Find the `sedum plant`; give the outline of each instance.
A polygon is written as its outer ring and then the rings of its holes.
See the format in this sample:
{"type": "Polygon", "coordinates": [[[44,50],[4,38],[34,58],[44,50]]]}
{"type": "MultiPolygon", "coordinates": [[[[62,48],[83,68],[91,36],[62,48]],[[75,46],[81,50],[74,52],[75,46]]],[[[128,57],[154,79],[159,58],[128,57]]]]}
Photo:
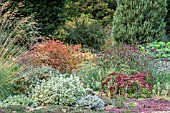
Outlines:
{"type": "Polygon", "coordinates": [[[76,107],[82,108],[95,110],[100,111],[104,110],[105,103],[104,102],[104,101],[97,96],[95,95],[89,95],[85,96],[79,99],[76,103],[76,107]]]}
{"type": "Polygon", "coordinates": [[[167,6],[166,0],[117,0],[117,7],[113,21],[113,37],[118,41],[122,41],[127,43],[140,42],[140,43],[146,41],[160,40],[166,37],[165,32],[166,23],[164,22],[167,11],[166,4],[167,6]]]}
{"type": "Polygon", "coordinates": [[[151,74],[144,72],[132,74],[130,75],[122,74],[115,72],[111,72],[113,73],[108,74],[108,76],[103,78],[101,85],[101,89],[104,89],[107,94],[108,98],[110,99],[118,95],[121,95],[125,97],[137,97],[135,98],[144,97],[149,97],[151,92],[153,88],[150,83],[150,82],[154,80],[154,79],[151,74]]]}
{"type": "Polygon", "coordinates": [[[55,105],[71,105],[75,104],[76,100],[85,94],[86,91],[85,90],[80,83],[78,78],[72,76],[68,78],[65,78],[61,76],[59,77],[51,77],[48,81],[44,81],[39,85],[37,85],[33,91],[32,95],[32,99],[40,105],[54,104],[55,105]]]}

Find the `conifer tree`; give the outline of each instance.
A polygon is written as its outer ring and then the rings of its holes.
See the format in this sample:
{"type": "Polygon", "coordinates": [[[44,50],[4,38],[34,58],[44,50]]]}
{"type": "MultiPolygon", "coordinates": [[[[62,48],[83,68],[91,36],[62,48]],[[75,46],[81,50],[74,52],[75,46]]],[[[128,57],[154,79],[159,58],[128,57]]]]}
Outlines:
{"type": "Polygon", "coordinates": [[[117,2],[117,7],[113,21],[113,37],[118,41],[129,43],[139,42],[139,43],[147,41],[160,40],[166,37],[165,32],[166,23],[165,22],[164,23],[167,12],[167,8],[166,7],[167,3],[166,0],[116,0],[117,2]]]}

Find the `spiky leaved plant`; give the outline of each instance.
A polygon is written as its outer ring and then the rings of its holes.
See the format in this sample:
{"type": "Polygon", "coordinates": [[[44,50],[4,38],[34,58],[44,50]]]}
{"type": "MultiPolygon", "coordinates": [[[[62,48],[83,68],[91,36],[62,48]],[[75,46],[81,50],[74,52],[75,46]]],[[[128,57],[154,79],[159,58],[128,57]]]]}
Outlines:
{"type": "Polygon", "coordinates": [[[117,0],[117,7],[113,21],[113,37],[118,41],[129,43],[151,41],[160,40],[166,38],[165,33],[165,27],[166,25],[164,21],[167,13],[167,11],[166,4],[167,6],[166,0],[117,0]]]}
{"type": "Polygon", "coordinates": [[[23,46],[22,48],[16,45],[14,45],[15,41],[16,40],[12,38],[12,36],[15,32],[15,30],[11,31],[10,30],[10,23],[8,22],[1,24],[0,31],[0,100],[1,100],[15,92],[14,88],[13,90],[14,86],[13,81],[17,79],[20,76],[16,76],[18,72],[20,72],[25,66],[20,63],[19,62],[20,54],[25,50],[23,46]]]}

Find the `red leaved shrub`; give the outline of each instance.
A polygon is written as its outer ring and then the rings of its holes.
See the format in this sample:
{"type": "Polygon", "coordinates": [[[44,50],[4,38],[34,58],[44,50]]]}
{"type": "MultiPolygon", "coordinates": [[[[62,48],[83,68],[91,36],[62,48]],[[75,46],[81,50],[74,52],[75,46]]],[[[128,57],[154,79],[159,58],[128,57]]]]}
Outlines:
{"type": "Polygon", "coordinates": [[[81,55],[81,45],[77,45],[71,46],[63,44],[64,43],[58,40],[54,41],[55,40],[50,40],[45,42],[40,43],[36,43],[31,49],[24,54],[22,59],[32,59],[31,62],[32,65],[34,66],[38,66],[40,67],[45,66],[49,66],[57,70],[58,70],[62,73],[68,72],[71,73],[72,71],[72,69],[76,69],[78,64],[81,62],[82,62],[83,58],[81,55]],[[79,56],[75,55],[78,54],[79,54],[79,56]]]}

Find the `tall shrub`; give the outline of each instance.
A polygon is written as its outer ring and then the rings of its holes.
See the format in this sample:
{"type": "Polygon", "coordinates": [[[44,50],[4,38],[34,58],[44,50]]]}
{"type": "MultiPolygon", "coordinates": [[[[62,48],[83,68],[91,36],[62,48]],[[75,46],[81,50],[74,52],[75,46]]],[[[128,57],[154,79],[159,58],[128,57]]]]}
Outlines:
{"type": "Polygon", "coordinates": [[[118,41],[122,41],[127,43],[140,42],[157,40],[161,40],[161,39],[166,37],[165,34],[165,27],[166,25],[164,21],[167,12],[166,5],[167,5],[166,0],[117,0],[117,7],[113,21],[113,34],[114,38],[118,41]]]}

